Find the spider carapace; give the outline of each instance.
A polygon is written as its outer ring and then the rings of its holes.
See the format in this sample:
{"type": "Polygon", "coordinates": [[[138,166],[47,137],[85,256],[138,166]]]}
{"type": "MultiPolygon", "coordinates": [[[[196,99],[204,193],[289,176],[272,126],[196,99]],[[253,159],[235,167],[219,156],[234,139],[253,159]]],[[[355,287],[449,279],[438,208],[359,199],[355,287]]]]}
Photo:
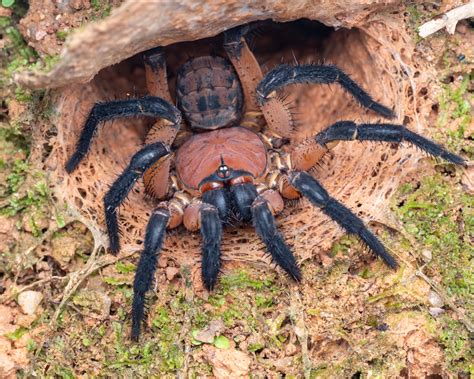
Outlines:
{"type": "Polygon", "coordinates": [[[98,126],[103,121],[124,117],[147,116],[159,119],[150,129],[144,141],[145,146],[132,157],[130,163],[104,196],[104,211],[111,252],[116,253],[120,250],[117,211],[138,179],[143,177],[147,193],[157,199],[158,204],[150,217],[145,233],[144,247],[135,273],[131,339],[138,339],[141,323],[145,317],[145,294],[151,287],[158,258],[167,230],[182,224],[190,231],[200,230],[202,237],[202,279],[207,289],[213,290],[221,267],[220,248],[223,226],[234,216],[245,222],[251,222],[273,260],[294,280],[301,281],[301,274],[296,259],[276,226],[274,216],[284,208],[284,199],[293,199],[304,196],[349,233],[355,235],[389,266],[395,269],[398,265],[380,241],[352,211],[330,196],[318,181],[307,172],[339,141],[379,141],[392,143],[409,142],[429,154],[459,165],[468,164],[463,158],[398,124],[384,123],[357,124],[351,121],[340,121],[299,143],[291,143],[293,122],[291,113],[276,92],[282,88],[295,83],[337,83],[361,105],[385,118],[395,117],[390,109],[377,102],[337,66],[312,64],[291,66],[283,64],[262,75],[261,69],[246,42],[245,35],[251,26],[246,25],[224,32],[224,47],[227,58],[206,56],[191,59],[181,67],[177,75],[176,92],[177,107],[173,105],[169,90],[164,50],[157,48],[144,53],[146,80],[150,96],[95,104],[89,114],[75,150],[65,168],[71,174],[87,153],[98,126]],[[177,134],[185,128],[193,133],[179,144],[177,134]]]}

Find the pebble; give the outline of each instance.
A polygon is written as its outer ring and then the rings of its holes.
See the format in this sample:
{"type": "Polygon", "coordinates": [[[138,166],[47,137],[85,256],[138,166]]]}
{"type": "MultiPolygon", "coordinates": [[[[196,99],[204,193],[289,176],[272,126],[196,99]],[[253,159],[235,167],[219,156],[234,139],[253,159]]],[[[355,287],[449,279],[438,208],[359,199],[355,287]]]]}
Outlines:
{"type": "Polygon", "coordinates": [[[440,308],[444,305],[444,303],[442,299],[437,293],[432,290],[431,289],[428,295],[428,300],[429,302],[433,307],[440,308]]]}
{"type": "Polygon", "coordinates": [[[167,267],[165,271],[166,273],[167,280],[170,281],[174,279],[179,273],[179,269],[175,267],[167,267]]]}
{"type": "Polygon", "coordinates": [[[429,310],[430,315],[434,317],[438,317],[439,316],[446,311],[442,308],[436,307],[430,307],[429,310]]]}
{"type": "Polygon", "coordinates": [[[5,378],[14,377],[16,369],[16,364],[12,358],[8,355],[5,353],[0,353],[0,377],[5,378]]]}
{"type": "Polygon", "coordinates": [[[37,31],[35,35],[35,39],[38,41],[39,41],[44,38],[47,34],[45,31],[39,30],[41,31],[37,31]]]}
{"type": "Polygon", "coordinates": [[[426,249],[424,249],[421,254],[424,262],[427,263],[431,262],[432,258],[432,252],[430,250],[426,249]]]}
{"type": "Polygon", "coordinates": [[[41,292],[33,291],[24,291],[18,295],[18,303],[20,306],[23,313],[29,315],[33,315],[36,311],[43,298],[43,294],[41,292]]]}

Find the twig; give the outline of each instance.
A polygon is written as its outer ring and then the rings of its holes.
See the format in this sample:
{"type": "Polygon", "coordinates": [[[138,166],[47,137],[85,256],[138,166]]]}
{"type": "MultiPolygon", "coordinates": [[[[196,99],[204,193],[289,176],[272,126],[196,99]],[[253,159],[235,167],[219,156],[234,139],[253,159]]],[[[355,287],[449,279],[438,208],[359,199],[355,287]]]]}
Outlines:
{"type": "Polygon", "coordinates": [[[7,296],[1,299],[0,303],[6,303],[14,299],[16,296],[25,291],[35,287],[39,285],[47,283],[54,280],[63,280],[67,279],[67,276],[53,276],[51,277],[42,279],[35,282],[29,284],[23,287],[18,290],[11,293],[7,296]]]}
{"type": "Polygon", "coordinates": [[[108,256],[98,260],[97,255],[102,245],[96,245],[84,268],[76,272],[71,273],[69,276],[69,281],[65,289],[60,303],[55,312],[50,324],[55,324],[62,310],[66,304],[82,282],[90,275],[99,269],[115,263],[121,260],[129,257],[136,253],[133,252],[119,256],[120,257],[108,256]]]}
{"type": "Polygon", "coordinates": [[[294,331],[301,346],[302,355],[303,373],[305,379],[309,379],[311,375],[312,364],[310,358],[309,359],[308,342],[309,334],[305,324],[303,311],[302,306],[301,295],[299,290],[295,285],[294,290],[290,296],[290,318],[293,325],[294,331]]]}
{"type": "Polygon", "coordinates": [[[455,29],[458,21],[462,20],[467,18],[474,17],[474,0],[472,0],[468,3],[453,9],[447,12],[420,26],[418,32],[420,37],[424,38],[428,36],[445,27],[449,34],[454,34],[455,29]]]}
{"type": "Polygon", "coordinates": [[[415,275],[420,278],[424,280],[442,299],[459,317],[459,319],[465,326],[469,332],[474,333],[474,325],[465,315],[454,303],[441,287],[428,277],[422,272],[422,268],[418,269],[420,270],[416,270],[415,275]]]}

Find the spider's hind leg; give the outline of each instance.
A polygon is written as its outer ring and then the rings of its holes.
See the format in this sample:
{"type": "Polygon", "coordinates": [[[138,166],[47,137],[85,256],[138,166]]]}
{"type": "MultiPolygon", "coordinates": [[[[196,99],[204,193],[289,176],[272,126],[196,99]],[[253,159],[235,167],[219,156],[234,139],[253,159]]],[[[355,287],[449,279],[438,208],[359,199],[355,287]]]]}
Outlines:
{"type": "Polygon", "coordinates": [[[326,84],[337,83],[347,92],[354,97],[357,102],[362,106],[375,112],[385,118],[394,118],[395,116],[391,109],[377,102],[342,70],[336,66],[332,65],[321,65],[311,64],[291,66],[286,64],[283,64],[268,72],[258,85],[256,93],[258,103],[263,106],[275,97],[275,91],[292,84],[326,84]]]}
{"type": "Polygon", "coordinates": [[[261,69],[254,55],[250,49],[244,37],[254,25],[247,24],[229,30],[224,33],[224,48],[229,58],[238,74],[241,83],[244,96],[244,109],[247,114],[253,114],[259,111],[259,107],[256,100],[256,87],[263,77],[261,69]]]}

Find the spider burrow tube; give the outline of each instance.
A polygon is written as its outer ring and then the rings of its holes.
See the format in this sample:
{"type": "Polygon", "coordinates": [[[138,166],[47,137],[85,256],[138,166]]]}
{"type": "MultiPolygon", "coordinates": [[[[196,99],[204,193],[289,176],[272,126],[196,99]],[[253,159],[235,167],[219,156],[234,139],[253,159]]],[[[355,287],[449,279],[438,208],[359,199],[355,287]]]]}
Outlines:
{"type": "Polygon", "coordinates": [[[132,157],[129,164],[112,185],[104,198],[105,217],[111,252],[117,254],[120,249],[120,232],[117,211],[137,181],[143,177],[146,193],[159,201],[151,215],[146,229],[144,245],[137,268],[133,285],[134,293],[132,311],[132,339],[137,341],[145,315],[145,295],[151,287],[159,255],[166,236],[166,231],[182,224],[190,231],[200,231],[202,238],[202,280],[208,290],[214,289],[221,267],[220,247],[223,229],[235,215],[243,222],[251,223],[274,261],[296,282],[303,278],[293,253],[276,227],[275,216],[284,209],[284,199],[306,198],[349,233],[355,235],[390,267],[396,270],[398,263],[358,216],[331,196],[315,178],[306,172],[316,165],[327,152],[340,141],[374,141],[394,143],[408,142],[431,155],[459,165],[468,165],[463,158],[398,124],[386,123],[357,124],[351,121],[340,121],[297,144],[291,144],[293,121],[292,115],[276,92],[284,87],[299,83],[318,84],[336,83],[363,107],[385,118],[391,119],[395,116],[390,109],[376,101],[337,66],[309,64],[291,66],[283,64],[263,75],[260,66],[246,43],[245,34],[254,25],[246,25],[228,31],[223,35],[226,58],[217,56],[202,56],[190,59],[178,71],[176,86],[177,107],[173,105],[168,83],[164,50],[159,47],[144,53],[146,79],[149,96],[136,99],[113,101],[95,104],[84,125],[75,150],[66,165],[67,172],[71,174],[86,156],[99,125],[105,121],[120,118],[145,116],[159,119],[146,134],[143,148],[132,157]],[[252,116],[263,114],[265,125],[252,121],[252,116]],[[185,131],[187,138],[176,138],[185,131]]]}

